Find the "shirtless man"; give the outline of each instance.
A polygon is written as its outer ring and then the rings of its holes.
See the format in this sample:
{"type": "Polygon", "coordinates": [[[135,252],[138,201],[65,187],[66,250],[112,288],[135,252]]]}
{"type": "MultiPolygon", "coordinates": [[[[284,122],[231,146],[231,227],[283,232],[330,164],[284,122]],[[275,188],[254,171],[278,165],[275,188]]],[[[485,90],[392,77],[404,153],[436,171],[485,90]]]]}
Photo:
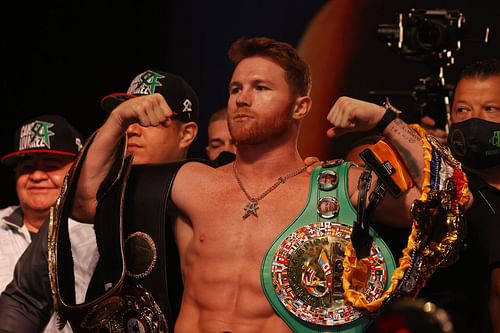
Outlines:
{"type": "MultiPolygon", "coordinates": [[[[273,309],[263,293],[259,277],[262,259],[269,246],[302,209],[308,195],[310,176],[303,172],[304,162],[297,149],[297,140],[301,122],[311,109],[309,69],[290,45],[267,38],[240,39],[231,46],[229,56],[236,66],[229,85],[228,118],[231,135],[237,143],[236,162],[215,169],[201,163],[191,162],[182,166],[174,182],[171,197],[179,212],[175,228],[185,286],[182,305],[174,332],[236,332],[240,333],[261,332],[292,332],[273,309]],[[285,183],[277,183],[278,176],[287,178],[285,183]]],[[[161,95],[154,94],[130,99],[117,106],[99,130],[83,164],[72,212],[74,218],[85,221],[93,221],[96,206],[96,192],[110,167],[118,143],[130,124],[137,123],[146,126],[169,125],[172,111],[161,95]]],[[[383,134],[395,145],[405,161],[417,185],[396,200],[387,196],[377,209],[377,214],[384,216],[386,222],[409,225],[409,205],[419,197],[423,174],[422,170],[424,162],[420,137],[400,119],[388,118],[384,107],[342,96],[332,107],[328,119],[333,126],[327,133],[330,137],[352,131],[373,129],[384,118],[383,134]]],[[[357,199],[357,183],[361,170],[354,167],[349,170],[349,193],[354,206],[357,199]]]]}

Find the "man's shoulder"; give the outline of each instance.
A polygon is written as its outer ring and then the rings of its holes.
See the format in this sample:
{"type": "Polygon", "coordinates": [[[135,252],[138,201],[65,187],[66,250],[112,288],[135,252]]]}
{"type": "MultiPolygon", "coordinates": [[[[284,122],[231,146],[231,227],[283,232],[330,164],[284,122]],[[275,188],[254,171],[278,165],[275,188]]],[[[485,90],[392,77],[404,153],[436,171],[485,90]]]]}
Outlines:
{"type": "Polygon", "coordinates": [[[171,194],[172,200],[176,206],[182,210],[187,205],[190,203],[202,201],[206,201],[208,196],[212,196],[227,185],[227,166],[217,167],[198,161],[190,161],[183,164],[176,175],[174,181],[171,194]]]}
{"type": "Polygon", "coordinates": [[[186,172],[186,171],[191,172],[201,171],[204,172],[209,172],[215,170],[216,167],[217,169],[217,165],[211,161],[206,159],[197,158],[194,158],[183,161],[181,168],[181,171],[186,172]]]}
{"type": "Polygon", "coordinates": [[[23,223],[22,220],[22,211],[19,205],[12,205],[14,206],[10,206],[0,209],[0,224],[5,224],[5,223],[18,225],[16,226],[21,227],[23,223]]]}
{"type": "Polygon", "coordinates": [[[469,187],[473,190],[475,190],[486,187],[488,186],[487,182],[484,180],[478,175],[471,171],[466,169],[466,173],[469,185],[469,187]]]}
{"type": "Polygon", "coordinates": [[[176,184],[183,184],[183,186],[191,185],[199,188],[202,184],[209,184],[211,187],[215,187],[220,182],[221,178],[227,176],[228,165],[218,167],[209,161],[201,160],[188,160],[180,168],[175,178],[176,184]]]}
{"type": "Polygon", "coordinates": [[[0,208],[0,217],[4,217],[5,216],[10,215],[17,210],[20,206],[18,205],[11,205],[13,206],[9,206],[2,208],[0,208]]]}

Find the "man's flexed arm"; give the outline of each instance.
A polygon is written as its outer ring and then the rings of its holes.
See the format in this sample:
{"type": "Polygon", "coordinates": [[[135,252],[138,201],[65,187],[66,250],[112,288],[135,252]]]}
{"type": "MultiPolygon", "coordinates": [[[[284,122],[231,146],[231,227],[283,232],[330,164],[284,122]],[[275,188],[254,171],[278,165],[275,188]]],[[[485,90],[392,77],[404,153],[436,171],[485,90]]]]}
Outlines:
{"type": "Polygon", "coordinates": [[[373,104],[344,97],[339,99],[331,109],[328,120],[335,126],[327,131],[329,136],[339,135],[350,131],[367,131],[375,128],[384,135],[384,139],[373,145],[370,150],[363,153],[364,160],[383,182],[392,195],[383,196],[385,190],[374,191],[373,184],[379,182],[372,181],[371,191],[366,191],[370,177],[356,168],[349,172],[349,190],[353,203],[358,209],[358,217],[354,223],[351,240],[346,246],[343,281],[344,299],[355,307],[374,311],[383,306],[399,287],[410,296],[416,295],[440,263],[456,260],[456,252],[461,245],[464,227],[463,208],[469,203],[470,194],[465,173],[461,170],[461,166],[437,140],[430,136],[419,126],[406,124],[398,118],[394,110],[373,104]],[[362,292],[369,281],[361,277],[368,277],[370,262],[369,256],[373,242],[368,228],[370,220],[360,204],[371,207],[366,201],[383,197],[371,217],[381,223],[412,227],[407,246],[391,279],[391,286],[376,300],[367,300],[362,292]],[[446,230],[438,239],[435,230],[446,230]],[[357,178],[362,179],[358,186],[357,178]]]}
{"type": "MultiPolygon", "coordinates": [[[[327,136],[332,137],[355,131],[366,131],[374,129],[384,116],[386,112],[386,108],[375,104],[346,97],[340,97],[331,109],[327,118],[334,127],[327,131],[327,136]]],[[[401,119],[397,118],[392,121],[388,122],[382,133],[391,143],[397,150],[403,159],[415,183],[420,187],[423,180],[423,168],[424,164],[423,155],[423,151],[420,136],[404,122],[401,119]]]]}
{"type": "Polygon", "coordinates": [[[103,125],[98,129],[85,158],[83,162],[77,188],[74,199],[71,216],[80,221],[87,222],[92,222],[97,204],[96,195],[101,184],[110,170],[116,151],[121,140],[125,134],[129,125],[137,123],[143,126],[169,126],[172,112],[162,95],[158,94],[151,94],[130,99],[122,103],[112,111],[103,125]]]}
{"type": "MultiPolygon", "coordinates": [[[[328,119],[334,127],[328,130],[327,135],[331,137],[354,131],[367,131],[375,128],[385,136],[384,140],[389,142],[392,147],[387,146],[382,154],[384,159],[380,163],[386,164],[387,153],[394,149],[399,156],[392,155],[394,159],[392,166],[397,170],[397,164],[403,164],[398,175],[403,175],[408,172],[416,186],[412,187],[410,183],[403,179],[399,186],[405,194],[396,199],[390,196],[386,196],[375,213],[375,218],[379,217],[391,224],[396,221],[398,225],[408,225],[410,208],[416,199],[427,200],[429,192],[444,191],[450,195],[451,205],[456,215],[456,205],[468,207],[472,203],[472,198],[468,189],[466,177],[462,170],[460,165],[451,155],[448,150],[441,146],[438,141],[429,136],[421,127],[407,124],[396,116],[398,114],[391,108],[387,108],[374,104],[346,97],[340,97],[330,111],[328,119]],[[445,188],[454,184],[452,190],[445,188]]],[[[357,205],[357,179],[349,181],[351,198],[354,204],[357,205]]]]}

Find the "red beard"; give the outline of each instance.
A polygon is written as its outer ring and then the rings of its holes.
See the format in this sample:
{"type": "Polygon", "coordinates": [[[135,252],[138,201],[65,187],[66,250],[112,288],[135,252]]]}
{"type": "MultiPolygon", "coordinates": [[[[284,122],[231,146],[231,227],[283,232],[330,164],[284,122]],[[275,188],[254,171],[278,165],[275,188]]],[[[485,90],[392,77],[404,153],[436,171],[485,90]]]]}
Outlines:
{"type": "Polygon", "coordinates": [[[245,122],[234,121],[234,120],[231,116],[228,120],[228,125],[231,136],[238,144],[259,144],[267,142],[272,139],[283,135],[290,129],[294,121],[291,115],[293,111],[291,106],[281,113],[271,116],[266,119],[258,116],[245,122]]]}

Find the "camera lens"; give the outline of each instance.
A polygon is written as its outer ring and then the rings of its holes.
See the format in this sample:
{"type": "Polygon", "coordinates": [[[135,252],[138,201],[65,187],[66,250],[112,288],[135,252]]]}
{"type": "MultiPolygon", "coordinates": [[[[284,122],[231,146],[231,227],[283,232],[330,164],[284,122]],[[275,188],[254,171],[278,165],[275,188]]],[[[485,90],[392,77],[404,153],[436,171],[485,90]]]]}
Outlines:
{"type": "Polygon", "coordinates": [[[429,51],[439,50],[440,49],[444,39],[444,30],[441,24],[432,21],[428,21],[423,23],[419,28],[416,33],[416,40],[419,46],[422,50],[429,51]]]}

